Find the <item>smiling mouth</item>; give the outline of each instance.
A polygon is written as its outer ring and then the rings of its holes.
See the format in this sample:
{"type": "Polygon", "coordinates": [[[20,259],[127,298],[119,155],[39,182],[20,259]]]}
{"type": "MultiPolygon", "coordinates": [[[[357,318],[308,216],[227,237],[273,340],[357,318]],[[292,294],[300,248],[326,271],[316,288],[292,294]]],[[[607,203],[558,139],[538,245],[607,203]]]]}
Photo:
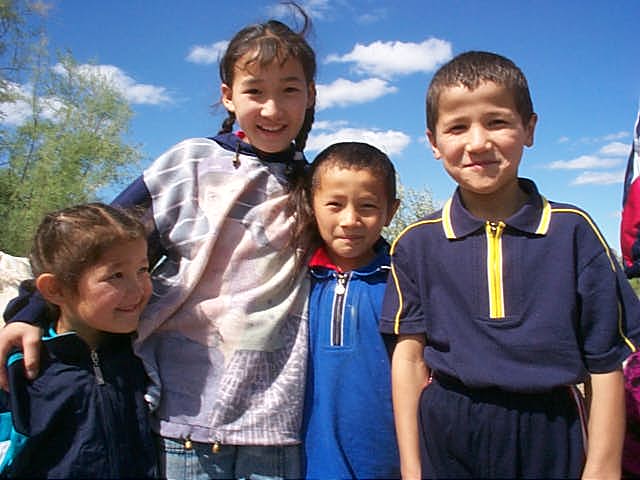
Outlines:
{"type": "Polygon", "coordinates": [[[258,129],[267,133],[278,133],[284,130],[285,130],[286,126],[271,127],[267,127],[262,125],[258,125],[257,127],[258,129]]]}

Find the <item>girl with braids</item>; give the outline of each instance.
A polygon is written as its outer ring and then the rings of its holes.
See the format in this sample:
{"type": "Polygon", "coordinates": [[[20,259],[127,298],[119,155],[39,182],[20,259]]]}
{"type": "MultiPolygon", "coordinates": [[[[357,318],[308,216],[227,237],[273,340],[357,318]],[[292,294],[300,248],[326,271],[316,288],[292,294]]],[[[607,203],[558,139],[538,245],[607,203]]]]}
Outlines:
{"type": "MultiPolygon", "coordinates": [[[[228,114],[217,137],[187,139],[160,156],[115,202],[123,205],[146,205],[153,232],[150,238],[151,262],[163,258],[153,271],[153,296],[141,319],[135,348],[153,382],[146,396],[153,409],[152,422],[161,439],[161,459],[167,478],[239,478],[254,475],[279,478],[300,477],[300,432],[308,345],[305,307],[308,290],[304,269],[292,243],[297,194],[304,188],[302,179],[306,165],[302,152],[314,117],[316,56],[304,38],[310,21],[298,6],[305,25],[299,34],[277,20],[246,27],[234,36],[220,62],[221,100],[228,114]],[[231,132],[236,122],[242,131],[231,132]]],[[[24,344],[15,332],[13,323],[0,334],[0,359],[11,344],[24,344]]],[[[33,316],[22,310],[13,319],[26,321],[33,316]]]]}
{"type": "MultiPolygon", "coordinates": [[[[144,397],[146,382],[142,363],[132,352],[131,334],[137,328],[140,315],[151,294],[145,227],[137,218],[124,210],[97,203],[72,207],[47,214],[37,230],[30,258],[34,279],[25,283],[24,288],[36,288],[49,303],[52,317],[41,343],[42,374],[32,382],[26,381],[20,353],[16,353],[9,359],[11,417],[14,433],[2,463],[4,476],[23,478],[150,478],[157,476],[157,454],[144,397]]],[[[6,413],[2,417],[2,432],[9,430],[8,417],[6,413]]]]}

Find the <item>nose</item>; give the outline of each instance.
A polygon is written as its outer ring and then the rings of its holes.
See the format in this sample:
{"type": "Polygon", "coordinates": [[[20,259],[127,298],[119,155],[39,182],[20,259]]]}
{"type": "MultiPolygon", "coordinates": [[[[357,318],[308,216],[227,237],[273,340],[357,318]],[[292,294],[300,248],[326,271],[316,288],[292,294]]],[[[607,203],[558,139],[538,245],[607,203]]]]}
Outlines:
{"type": "Polygon", "coordinates": [[[477,126],[470,129],[467,138],[467,142],[465,146],[465,151],[469,153],[477,153],[489,150],[491,148],[492,144],[487,131],[482,126],[477,126]]]}
{"type": "Polygon", "coordinates": [[[263,104],[261,110],[261,115],[268,118],[277,116],[279,112],[280,108],[279,107],[279,103],[276,98],[272,98],[267,99],[263,104]]]}
{"type": "Polygon", "coordinates": [[[351,227],[357,225],[360,221],[360,217],[358,213],[355,208],[349,207],[344,209],[340,218],[340,222],[341,226],[346,227],[351,227]]]}

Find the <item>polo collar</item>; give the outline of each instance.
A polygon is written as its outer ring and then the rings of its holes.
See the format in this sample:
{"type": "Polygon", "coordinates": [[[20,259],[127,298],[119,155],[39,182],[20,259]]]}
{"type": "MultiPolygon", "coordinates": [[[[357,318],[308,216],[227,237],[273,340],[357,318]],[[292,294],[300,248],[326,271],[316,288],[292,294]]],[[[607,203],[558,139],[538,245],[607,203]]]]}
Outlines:
{"type": "MultiPolygon", "coordinates": [[[[507,226],[530,234],[545,235],[548,231],[551,215],[551,207],[546,198],[540,195],[534,182],[528,179],[520,178],[519,185],[527,195],[527,201],[516,213],[504,221],[507,226]]],[[[459,186],[453,195],[445,204],[442,211],[442,224],[445,235],[449,239],[455,239],[464,237],[484,228],[486,221],[475,217],[463,206],[459,186]]]]}

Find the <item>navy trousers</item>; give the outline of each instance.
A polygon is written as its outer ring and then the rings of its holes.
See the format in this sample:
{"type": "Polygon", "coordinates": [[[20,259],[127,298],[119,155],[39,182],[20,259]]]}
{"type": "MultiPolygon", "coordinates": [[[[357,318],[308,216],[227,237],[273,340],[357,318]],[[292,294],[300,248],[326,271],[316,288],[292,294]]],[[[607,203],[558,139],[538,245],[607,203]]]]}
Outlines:
{"type": "Polygon", "coordinates": [[[584,427],[578,402],[569,387],[560,388],[547,393],[537,394],[518,394],[495,389],[470,390],[455,380],[441,377],[436,379],[423,391],[420,402],[421,458],[424,478],[580,478],[585,460],[584,427]]]}

